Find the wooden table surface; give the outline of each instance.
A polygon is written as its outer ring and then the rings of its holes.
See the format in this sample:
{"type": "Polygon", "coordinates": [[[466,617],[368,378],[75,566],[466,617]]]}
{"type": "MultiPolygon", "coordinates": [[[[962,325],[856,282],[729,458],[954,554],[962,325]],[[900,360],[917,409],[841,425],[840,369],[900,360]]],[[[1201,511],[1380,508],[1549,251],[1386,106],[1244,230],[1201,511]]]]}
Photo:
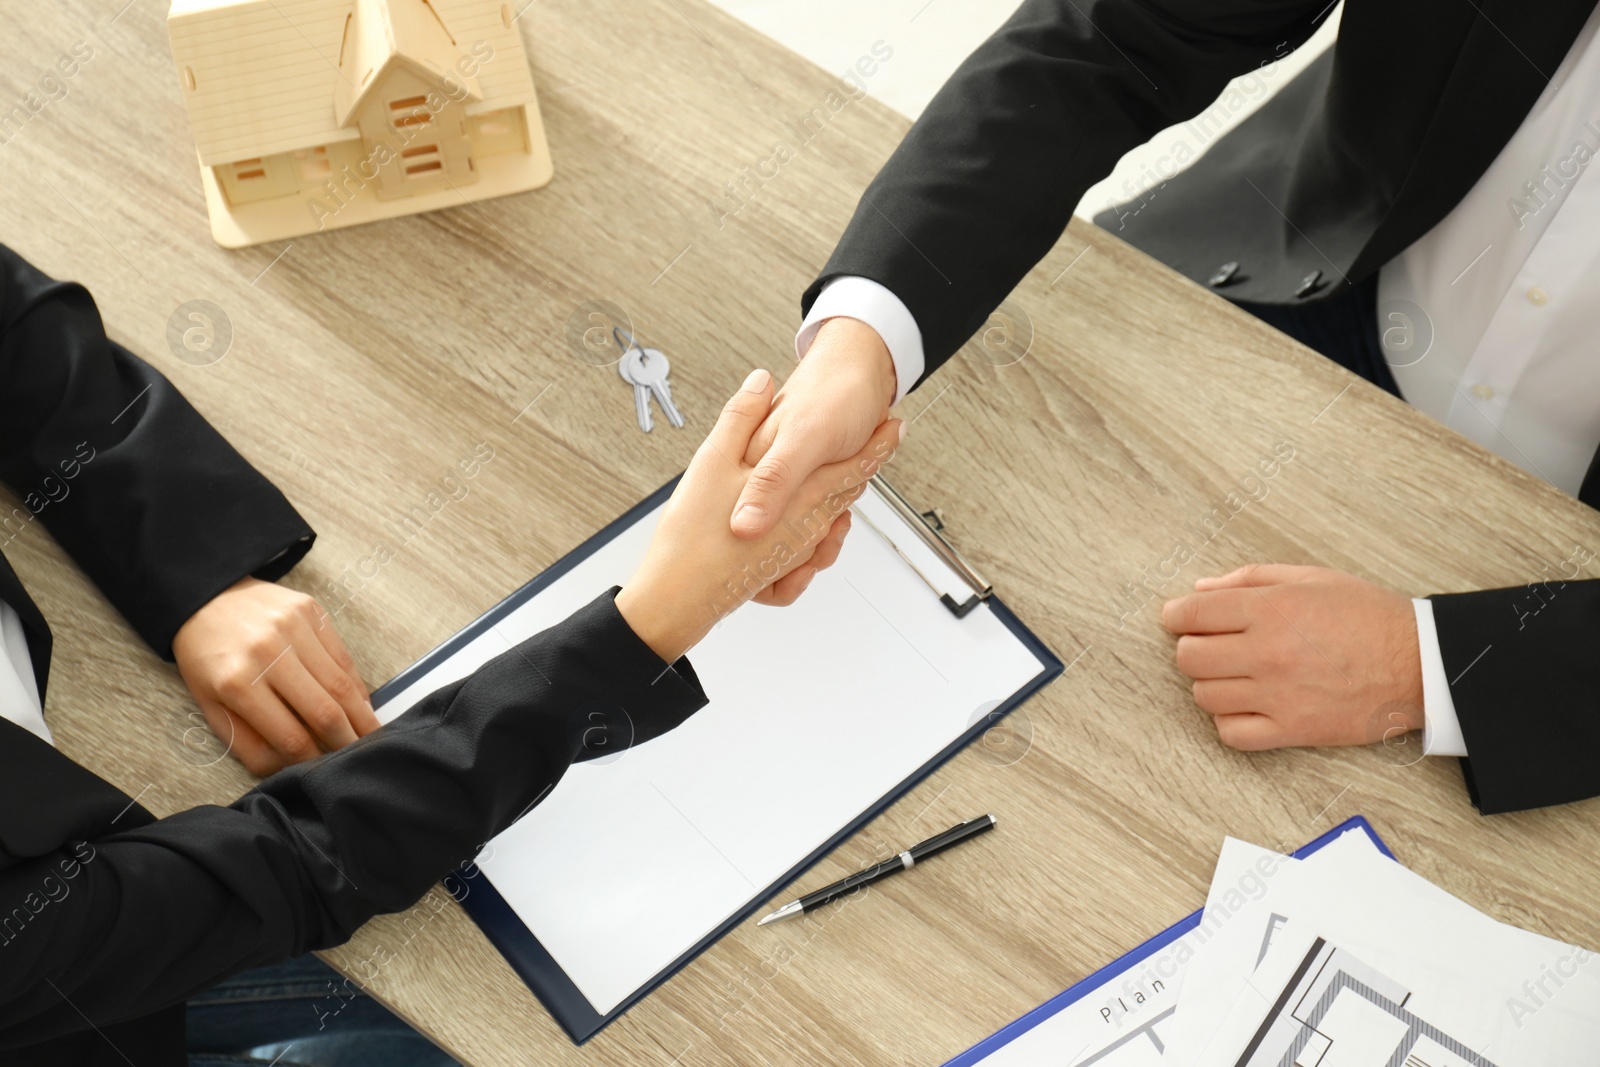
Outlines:
{"type": "MultiPolygon", "coordinates": [[[[1454,760],[1406,760],[1383,748],[1242,755],[1222,748],[1177,671],[1154,605],[1119,607],[1122,587],[1155,573],[1180,539],[1203,549],[1161,592],[1252,560],[1329,564],[1414,593],[1525,583],[1600,537],[1596,514],[1310,353],[1080,220],[1002,308],[1006,317],[901,406],[914,425],[892,477],[915,504],[940,505],[955,541],[1071,669],[985,745],[965,751],[817,866],[811,885],[978,810],[999,813],[1003,830],[919,873],[806,921],[732,933],[583,1048],[574,1047],[463,913],[437,890],[408,916],[380,918],[328,958],[353,971],[383,960],[368,988],[469,1064],[937,1064],[1201,904],[1223,834],[1290,847],[1364,812],[1408,865],[1496,917],[1587,946],[1600,946],[1600,896],[1592,891],[1600,808],[1593,803],[1485,820],[1472,811],[1454,760]],[[1282,441],[1294,456],[1209,542],[1194,529],[1282,441]]],[[[160,0],[65,0],[8,18],[0,83],[7,109],[80,40],[94,53],[0,149],[0,238],[52,274],[88,284],[113,335],[162,369],[302,509],[321,539],[287,583],[323,597],[334,581],[353,591],[337,622],[370,681],[389,677],[682,468],[721,402],[755,363],[787,372],[799,300],[906,121],[698,0],[537,0],[520,13],[556,163],[555,182],[538,193],[231,253],[212,245],[160,0]],[[606,300],[668,354],[688,431],[637,432],[626,387],[569,343],[569,321],[606,300]],[[376,575],[351,577],[379,540],[483,442],[494,456],[376,575]],[[211,300],[232,325],[227,354],[204,367],[177,358],[166,341],[169,318],[188,300],[211,300]]],[[[56,630],[49,716],[62,749],[160,814],[235,797],[251,780],[231,759],[209,765],[191,747],[194,710],[174,672],[149,653],[35,524],[6,549],[56,630]]]]}

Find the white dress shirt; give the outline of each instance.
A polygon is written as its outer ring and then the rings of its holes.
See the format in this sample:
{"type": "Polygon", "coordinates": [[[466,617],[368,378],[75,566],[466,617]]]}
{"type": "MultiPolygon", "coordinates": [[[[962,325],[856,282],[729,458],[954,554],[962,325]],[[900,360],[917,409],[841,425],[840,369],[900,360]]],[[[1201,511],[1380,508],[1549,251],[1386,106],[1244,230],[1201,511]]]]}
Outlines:
{"type": "Polygon", "coordinates": [[[23,626],[17,613],[7,604],[0,602],[0,640],[4,654],[0,656],[0,716],[22,726],[53,745],[53,737],[44,720],[33,667],[23,626]]]}
{"type": "MultiPolygon", "coordinates": [[[[1440,223],[1380,270],[1378,291],[1379,330],[1390,331],[1385,345],[1401,394],[1418,409],[1569,493],[1576,494],[1600,440],[1600,253],[1600,175],[1590,175],[1589,163],[1600,160],[1600,50],[1593,46],[1600,17],[1597,7],[1522,125],[1463,200],[1440,223]]],[[[848,276],[835,279],[820,294],[796,335],[796,355],[803,358],[823,320],[842,315],[872,326],[886,342],[897,373],[897,403],[926,368],[920,330],[902,301],[878,282],[848,276]]],[[[1441,655],[1430,601],[1417,599],[1414,607],[1421,653],[1426,725],[1423,750],[1429,755],[1467,755],[1441,655]]]]}
{"type": "Polygon", "coordinates": [[[1600,151],[1600,50],[1592,46],[1600,17],[1597,9],[1516,133],[1463,200],[1439,224],[1381,269],[1378,293],[1379,328],[1403,332],[1408,325],[1394,315],[1418,308],[1416,345],[1402,355],[1388,356],[1405,399],[1451,428],[1571,494],[1577,493],[1600,439],[1600,351],[1595,335],[1600,301],[1600,177],[1588,164],[1600,151]]]}

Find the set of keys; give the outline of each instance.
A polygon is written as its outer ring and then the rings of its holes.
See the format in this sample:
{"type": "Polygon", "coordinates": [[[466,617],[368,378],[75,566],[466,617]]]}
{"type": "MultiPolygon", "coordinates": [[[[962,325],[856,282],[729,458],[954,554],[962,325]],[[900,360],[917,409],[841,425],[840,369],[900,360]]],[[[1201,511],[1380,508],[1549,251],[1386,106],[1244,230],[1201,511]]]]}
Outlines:
{"type": "Polygon", "coordinates": [[[617,364],[620,377],[634,387],[636,411],[639,426],[642,431],[648,433],[652,431],[654,423],[651,410],[652,400],[658,406],[674,428],[683,428],[685,420],[673,402],[669,380],[670,364],[666,356],[658,349],[641,347],[634,338],[617,327],[613,327],[613,336],[625,353],[617,364]]]}

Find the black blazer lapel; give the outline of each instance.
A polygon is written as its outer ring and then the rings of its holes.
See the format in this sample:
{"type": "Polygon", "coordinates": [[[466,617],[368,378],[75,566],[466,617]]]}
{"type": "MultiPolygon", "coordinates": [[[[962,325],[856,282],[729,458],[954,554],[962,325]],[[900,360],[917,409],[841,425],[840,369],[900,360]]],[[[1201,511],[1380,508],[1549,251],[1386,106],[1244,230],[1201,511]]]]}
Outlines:
{"type": "Polygon", "coordinates": [[[1512,0],[1482,0],[1434,115],[1425,132],[1422,145],[1391,206],[1347,273],[1355,280],[1373,273],[1432,228],[1462,200],[1514,135],[1560,65],[1595,5],[1587,0],[1571,0],[1541,8],[1539,18],[1528,18],[1525,4],[1512,0]]]}
{"type": "Polygon", "coordinates": [[[29,650],[41,703],[45,696],[52,645],[52,635],[45,620],[4,556],[0,553],[0,600],[15,610],[27,634],[29,650]]]}

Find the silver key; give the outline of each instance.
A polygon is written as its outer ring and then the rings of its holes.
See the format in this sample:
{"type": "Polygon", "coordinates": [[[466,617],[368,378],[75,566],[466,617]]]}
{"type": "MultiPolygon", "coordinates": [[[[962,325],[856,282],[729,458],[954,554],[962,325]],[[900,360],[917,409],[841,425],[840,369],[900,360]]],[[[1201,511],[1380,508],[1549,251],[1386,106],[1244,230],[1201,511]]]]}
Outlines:
{"type": "Polygon", "coordinates": [[[666,356],[659,349],[639,349],[629,353],[625,360],[628,377],[637,384],[647,387],[672,426],[682,428],[686,422],[672,400],[669,382],[670,364],[666,356]]]}
{"type": "Polygon", "coordinates": [[[627,352],[617,365],[620,376],[633,387],[638,425],[643,432],[650,433],[653,428],[653,419],[649,408],[652,392],[649,386],[635,381],[629,372],[630,358],[641,351],[636,348],[627,352]]]}
{"type": "Polygon", "coordinates": [[[635,372],[641,374],[644,383],[658,399],[664,396],[666,402],[671,402],[670,382],[667,376],[671,366],[661,349],[643,348],[642,370],[635,367],[635,372]]]}

